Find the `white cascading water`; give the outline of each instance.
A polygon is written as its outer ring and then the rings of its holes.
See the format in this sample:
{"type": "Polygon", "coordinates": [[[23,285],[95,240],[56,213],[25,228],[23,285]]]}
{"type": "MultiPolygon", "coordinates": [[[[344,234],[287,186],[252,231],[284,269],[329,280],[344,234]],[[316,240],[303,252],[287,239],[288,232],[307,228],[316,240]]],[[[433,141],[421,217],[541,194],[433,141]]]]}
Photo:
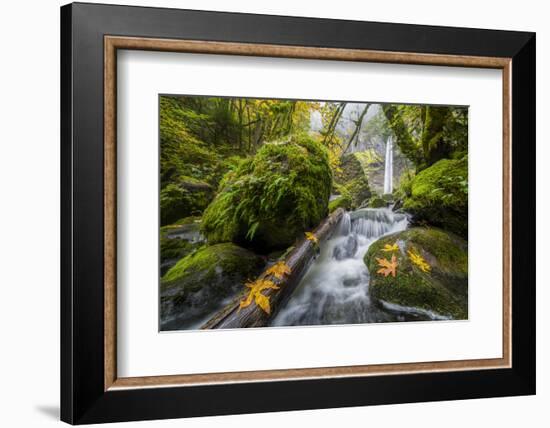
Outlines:
{"type": "MultiPolygon", "coordinates": [[[[313,261],[285,306],[281,308],[269,324],[273,326],[352,324],[437,319],[441,318],[436,314],[416,308],[410,308],[384,302],[379,305],[372,301],[369,294],[370,274],[363,259],[371,244],[383,236],[405,230],[408,226],[409,220],[406,214],[393,212],[391,208],[361,208],[344,214],[331,237],[321,244],[320,254],[313,261]]],[[[391,194],[393,190],[393,141],[390,135],[386,147],[384,194],[391,194]]]]}
{"type": "Polygon", "coordinates": [[[384,174],[384,194],[391,194],[393,191],[393,140],[392,136],[389,136],[386,143],[385,167],[384,174]]]}
{"type": "Polygon", "coordinates": [[[369,280],[369,273],[363,259],[370,245],[382,236],[407,229],[408,219],[405,214],[395,213],[388,208],[364,208],[349,213],[345,213],[331,238],[322,244],[320,254],[312,263],[292,296],[271,322],[272,326],[339,324],[351,324],[375,322],[402,321],[412,319],[419,319],[419,315],[398,311],[387,310],[372,303],[368,292],[369,280]]]}

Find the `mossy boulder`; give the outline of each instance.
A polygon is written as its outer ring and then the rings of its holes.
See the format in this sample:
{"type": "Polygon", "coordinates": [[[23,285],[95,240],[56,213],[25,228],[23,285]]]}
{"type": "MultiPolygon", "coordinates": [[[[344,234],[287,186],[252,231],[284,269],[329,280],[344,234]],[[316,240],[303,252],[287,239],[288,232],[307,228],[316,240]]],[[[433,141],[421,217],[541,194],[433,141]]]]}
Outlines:
{"type": "Polygon", "coordinates": [[[186,256],[170,269],[161,279],[161,322],[163,330],[183,329],[203,320],[216,310],[221,309],[228,300],[242,290],[247,279],[256,277],[261,271],[265,264],[265,259],[248,250],[230,243],[224,243],[208,246],[203,246],[195,252],[186,256]]]}
{"type": "Polygon", "coordinates": [[[160,191],[160,211],[161,225],[167,225],[185,217],[201,214],[212,200],[214,196],[214,188],[207,183],[195,179],[190,177],[183,177],[176,183],[169,184],[160,191]]]}
{"type": "Polygon", "coordinates": [[[335,178],[338,183],[347,183],[355,179],[364,177],[365,176],[362,164],[358,157],[356,153],[351,153],[343,156],[341,159],[340,167],[337,172],[335,178]]]}
{"type": "Polygon", "coordinates": [[[368,201],[366,204],[367,207],[372,208],[384,208],[388,206],[388,202],[382,197],[378,195],[373,195],[368,201]]]}
{"type": "Polygon", "coordinates": [[[444,159],[437,162],[428,168],[423,170],[415,176],[410,185],[410,193],[404,200],[403,209],[412,214],[415,224],[426,223],[449,230],[465,238],[468,234],[468,168],[467,157],[458,160],[444,159]]]}
{"type": "Polygon", "coordinates": [[[338,196],[331,201],[329,203],[329,213],[333,213],[336,209],[341,208],[347,210],[351,209],[352,202],[350,196],[346,194],[343,194],[338,196]]]}
{"type": "Polygon", "coordinates": [[[335,178],[335,188],[339,193],[349,195],[351,202],[351,208],[354,209],[358,207],[371,196],[371,192],[367,176],[364,170],[361,162],[356,153],[352,153],[344,156],[341,161],[341,164],[335,178]]]}
{"type": "Polygon", "coordinates": [[[369,292],[374,299],[387,303],[423,310],[440,316],[456,319],[468,319],[468,261],[467,242],[455,234],[435,228],[416,227],[381,238],[371,245],[364,258],[370,274],[369,292]],[[376,272],[381,268],[375,258],[384,258],[390,260],[392,254],[396,255],[398,265],[395,279],[391,274],[386,277],[376,272]],[[429,264],[431,270],[425,271],[412,262],[409,251],[419,255],[429,264]],[[399,249],[392,253],[382,251],[386,244],[393,245],[396,242],[399,249]]]}
{"type": "Polygon", "coordinates": [[[314,228],[327,215],[332,177],[326,149],[306,134],[292,136],[288,141],[264,144],[254,157],[243,160],[237,168],[225,175],[220,185],[217,196],[205,211],[201,225],[201,230],[210,243],[226,242],[230,241],[265,254],[271,251],[288,247],[307,230],[314,228]]]}

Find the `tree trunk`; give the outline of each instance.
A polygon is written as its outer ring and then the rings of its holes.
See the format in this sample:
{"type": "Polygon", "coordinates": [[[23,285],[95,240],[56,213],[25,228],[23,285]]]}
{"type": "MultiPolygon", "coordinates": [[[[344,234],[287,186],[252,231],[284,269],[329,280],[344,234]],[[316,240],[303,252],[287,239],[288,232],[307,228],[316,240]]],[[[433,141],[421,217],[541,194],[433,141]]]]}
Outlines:
{"type": "Polygon", "coordinates": [[[427,166],[429,166],[441,159],[449,156],[451,151],[445,145],[442,137],[444,133],[444,127],[448,122],[451,112],[450,108],[441,107],[427,106],[425,110],[425,117],[423,131],[421,135],[421,144],[424,154],[427,166]]]}
{"type": "Polygon", "coordinates": [[[347,151],[351,146],[355,138],[357,141],[359,137],[359,133],[361,129],[364,118],[371,104],[367,103],[357,119],[357,121],[354,121],[355,125],[355,128],[347,144],[345,149],[342,152],[342,158],[346,153],[347,151]]]}
{"type": "Polygon", "coordinates": [[[417,142],[409,130],[402,117],[398,109],[395,105],[390,104],[383,106],[383,111],[396,138],[396,142],[402,153],[415,164],[416,170],[424,161],[422,153],[418,146],[417,142]]]}
{"type": "MultiPolygon", "coordinates": [[[[302,238],[284,259],[285,263],[292,271],[281,279],[276,278],[264,271],[257,279],[269,279],[279,286],[279,289],[267,289],[262,293],[269,298],[271,309],[271,315],[265,312],[253,302],[247,307],[239,309],[239,302],[247,295],[245,291],[203,325],[201,329],[210,329],[254,327],[262,327],[267,325],[292,294],[302,278],[311,262],[317,254],[319,247],[310,240],[302,238]]],[[[339,208],[328,217],[323,220],[313,233],[320,243],[330,237],[344,213],[343,209],[339,208]]]]}
{"type": "Polygon", "coordinates": [[[323,141],[323,145],[327,146],[331,143],[339,121],[347,104],[348,103],[342,102],[337,106],[329,124],[326,131],[323,141]]]}

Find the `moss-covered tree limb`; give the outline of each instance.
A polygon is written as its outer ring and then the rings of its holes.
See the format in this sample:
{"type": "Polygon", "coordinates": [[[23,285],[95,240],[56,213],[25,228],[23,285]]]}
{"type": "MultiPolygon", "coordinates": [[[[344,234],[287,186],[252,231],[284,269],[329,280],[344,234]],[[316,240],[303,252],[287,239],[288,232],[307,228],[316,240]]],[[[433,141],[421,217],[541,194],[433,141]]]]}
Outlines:
{"type": "Polygon", "coordinates": [[[417,166],[421,165],[423,163],[424,159],[419,149],[419,143],[416,138],[415,139],[407,126],[397,105],[389,104],[382,107],[383,111],[396,138],[396,141],[402,153],[417,166]]]}
{"type": "Polygon", "coordinates": [[[450,147],[445,143],[445,137],[444,128],[450,117],[451,113],[451,109],[447,107],[427,106],[425,108],[425,115],[423,127],[423,131],[421,135],[421,144],[425,163],[429,166],[441,159],[449,156],[450,147]]]}

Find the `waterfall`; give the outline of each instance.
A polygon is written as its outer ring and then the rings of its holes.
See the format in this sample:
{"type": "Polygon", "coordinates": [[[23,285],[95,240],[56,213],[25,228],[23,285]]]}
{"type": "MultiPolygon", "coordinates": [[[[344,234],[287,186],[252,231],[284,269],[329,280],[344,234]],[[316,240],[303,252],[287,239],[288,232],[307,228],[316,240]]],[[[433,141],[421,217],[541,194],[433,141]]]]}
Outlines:
{"type": "Polygon", "coordinates": [[[321,244],[320,253],[311,264],[286,305],[280,309],[269,325],[276,326],[344,324],[353,324],[369,322],[378,322],[401,321],[408,319],[419,319],[417,315],[413,315],[400,311],[381,308],[371,301],[368,291],[370,274],[363,259],[370,245],[380,237],[404,230],[408,227],[408,218],[406,214],[392,212],[389,208],[364,208],[344,214],[333,236],[321,244]]]}
{"type": "Polygon", "coordinates": [[[350,233],[351,229],[351,217],[349,213],[350,212],[345,212],[343,215],[338,227],[338,234],[344,236],[348,235],[350,233]]]}
{"type": "Polygon", "coordinates": [[[386,147],[385,163],[384,178],[384,194],[391,194],[393,191],[393,141],[392,136],[389,136],[387,140],[386,147]]]}

